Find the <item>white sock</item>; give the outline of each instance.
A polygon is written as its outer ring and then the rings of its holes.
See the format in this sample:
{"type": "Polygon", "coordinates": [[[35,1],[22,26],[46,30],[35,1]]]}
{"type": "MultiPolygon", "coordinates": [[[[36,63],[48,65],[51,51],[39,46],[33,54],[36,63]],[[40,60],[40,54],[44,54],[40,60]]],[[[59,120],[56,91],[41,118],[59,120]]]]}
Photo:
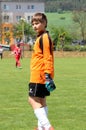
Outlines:
{"type": "Polygon", "coordinates": [[[34,112],[36,116],[42,127],[43,127],[47,130],[49,129],[51,125],[47,117],[44,106],[43,108],[39,108],[34,110],[34,112]]]}
{"type": "MultiPolygon", "coordinates": [[[[43,128],[40,122],[39,121],[38,119],[38,128],[39,130],[43,130],[43,128]]],[[[46,105],[44,108],[44,109],[46,113],[46,117],[48,113],[48,109],[46,105]]]]}
{"type": "Polygon", "coordinates": [[[48,114],[48,107],[46,106],[44,107],[46,114],[47,116],[48,114]]]}
{"type": "Polygon", "coordinates": [[[43,128],[40,122],[39,121],[38,119],[38,130],[43,130],[43,128]]]}

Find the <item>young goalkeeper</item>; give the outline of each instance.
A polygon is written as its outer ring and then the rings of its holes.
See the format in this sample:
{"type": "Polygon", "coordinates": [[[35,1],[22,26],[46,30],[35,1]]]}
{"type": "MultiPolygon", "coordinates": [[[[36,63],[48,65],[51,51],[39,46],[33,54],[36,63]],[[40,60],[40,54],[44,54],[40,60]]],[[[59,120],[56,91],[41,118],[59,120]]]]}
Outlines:
{"type": "Polygon", "coordinates": [[[38,120],[38,125],[36,129],[34,130],[54,130],[54,129],[50,123],[50,122],[47,115],[48,111],[48,108],[46,102],[46,96],[48,96],[50,95],[50,91],[51,91],[56,88],[55,87],[53,80],[54,74],[54,66],[53,49],[53,45],[50,37],[48,32],[46,31],[47,23],[47,19],[45,15],[46,14],[41,13],[37,13],[32,17],[32,21],[31,21],[33,29],[34,29],[37,34],[37,38],[35,42],[32,55],[31,64],[31,72],[30,76],[29,91],[29,98],[28,100],[32,107],[34,111],[34,113],[38,120]],[[41,49],[40,44],[40,39],[42,36],[43,46],[43,50],[41,49]]]}

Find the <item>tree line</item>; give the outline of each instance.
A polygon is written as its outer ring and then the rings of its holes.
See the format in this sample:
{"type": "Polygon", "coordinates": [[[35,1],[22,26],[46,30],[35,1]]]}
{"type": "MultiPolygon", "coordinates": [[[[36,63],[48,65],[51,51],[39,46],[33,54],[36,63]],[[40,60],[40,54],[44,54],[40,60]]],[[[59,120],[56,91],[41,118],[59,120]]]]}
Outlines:
{"type": "Polygon", "coordinates": [[[45,12],[56,12],[67,11],[70,10],[68,11],[77,10],[85,10],[86,12],[86,0],[45,0],[45,12]]]}

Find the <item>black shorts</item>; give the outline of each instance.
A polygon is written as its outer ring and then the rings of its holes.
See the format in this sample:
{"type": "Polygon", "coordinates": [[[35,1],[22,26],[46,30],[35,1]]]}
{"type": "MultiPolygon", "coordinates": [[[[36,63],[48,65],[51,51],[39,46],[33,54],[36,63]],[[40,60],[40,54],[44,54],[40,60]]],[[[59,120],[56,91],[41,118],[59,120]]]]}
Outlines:
{"type": "Polygon", "coordinates": [[[35,97],[39,97],[44,98],[45,96],[49,96],[50,94],[50,92],[45,88],[45,84],[33,83],[29,83],[29,96],[35,97]]]}

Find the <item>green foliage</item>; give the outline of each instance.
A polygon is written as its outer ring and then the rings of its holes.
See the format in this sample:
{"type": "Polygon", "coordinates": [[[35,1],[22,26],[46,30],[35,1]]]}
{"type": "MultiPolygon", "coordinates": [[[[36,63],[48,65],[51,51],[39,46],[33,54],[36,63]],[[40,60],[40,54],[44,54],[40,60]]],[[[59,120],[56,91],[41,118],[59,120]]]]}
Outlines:
{"type": "Polygon", "coordinates": [[[56,50],[57,47],[57,45],[60,45],[61,48],[63,48],[63,47],[65,44],[71,44],[71,41],[72,41],[72,37],[71,37],[71,34],[69,34],[63,27],[57,28],[55,26],[51,26],[50,31],[51,32],[51,36],[52,36],[53,42],[54,43],[54,50],[56,50]],[[64,45],[61,45],[64,44],[64,45]],[[63,36],[61,37],[61,36],[63,36]],[[61,39],[62,38],[62,39],[61,39]]]}
{"type": "Polygon", "coordinates": [[[73,11],[73,21],[79,25],[81,35],[83,40],[85,40],[86,38],[86,11],[85,11],[79,10],[81,11],[73,11]]]}
{"type": "Polygon", "coordinates": [[[25,21],[22,23],[20,19],[19,24],[18,22],[15,26],[14,24],[14,35],[15,39],[17,37],[19,37],[21,40],[23,36],[23,32],[21,31],[24,31],[24,34],[27,39],[25,40],[28,41],[29,39],[29,37],[34,37],[35,35],[35,34],[32,28],[31,24],[29,24],[25,21]],[[22,26],[23,28],[24,30],[22,30],[22,26]],[[23,26],[24,26],[25,27],[23,27],[23,26]]]}
{"type": "MultiPolygon", "coordinates": [[[[71,45],[65,44],[63,48],[63,51],[80,51],[78,52],[86,51],[86,46],[76,45],[71,45]]],[[[58,51],[62,50],[62,46],[59,44],[58,46],[57,44],[57,49],[58,51]]]]}
{"type": "Polygon", "coordinates": [[[65,20],[65,17],[60,17],[61,20],[65,20]]]}
{"type": "Polygon", "coordinates": [[[84,46],[80,46],[80,50],[78,51],[86,51],[86,45],[84,46]]]}
{"type": "Polygon", "coordinates": [[[65,45],[63,49],[65,51],[75,51],[79,50],[80,47],[78,46],[66,45],[65,45]]]}
{"type": "Polygon", "coordinates": [[[50,28],[50,31],[52,38],[54,46],[54,50],[56,50],[56,48],[58,40],[59,33],[59,29],[53,26],[50,28]]]}

